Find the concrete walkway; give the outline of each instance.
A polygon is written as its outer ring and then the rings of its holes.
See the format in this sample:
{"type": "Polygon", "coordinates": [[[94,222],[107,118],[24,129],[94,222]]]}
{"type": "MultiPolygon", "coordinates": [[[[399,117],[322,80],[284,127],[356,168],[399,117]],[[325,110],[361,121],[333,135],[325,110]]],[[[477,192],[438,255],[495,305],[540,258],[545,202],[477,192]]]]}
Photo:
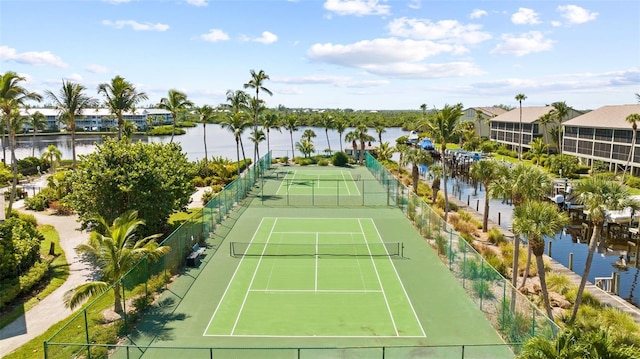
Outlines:
{"type": "MultiPolygon", "coordinates": [[[[42,334],[52,326],[70,315],[72,311],[63,305],[63,296],[65,292],[91,279],[92,271],[88,263],[81,260],[75,249],[80,244],[88,239],[89,234],[78,229],[81,225],[77,221],[78,216],[60,216],[48,215],[43,212],[25,211],[23,201],[17,201],[13,207],[22,212],[32,214],[36,217],[39,224],[51,224],[57,231],[60,238],[60,245],[64,249],[70,271],[70,275],[64,284],[15,321],[0,330],[0,358],[8,354],[32,339],[42,334]]],[[[192,200],[188,208],[203,208],[201,200],[203,194],[209,187],[199,189],[191,195],[192,200]]],[[[41,188],[47,184],[39,183],[41,188]]]]}

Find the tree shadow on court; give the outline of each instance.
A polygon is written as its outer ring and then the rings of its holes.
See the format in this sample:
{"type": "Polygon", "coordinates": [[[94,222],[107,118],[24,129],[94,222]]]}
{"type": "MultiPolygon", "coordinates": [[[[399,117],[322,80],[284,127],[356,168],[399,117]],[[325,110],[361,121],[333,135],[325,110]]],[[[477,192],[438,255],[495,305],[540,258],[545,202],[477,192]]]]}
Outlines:
{"type": "Polygon", "coordinates": [[[135,346],[147,346],[158,340],[165,341],[170,341],[174,339],[174,328],[167,328],[167,324],[176,321],[182,321],[190,317],[185,313],[175,313],[174,311],[177,307],[177,302],[175,298],[165,298],[143,312],[143,319],[137,324],[135,328],[127,337],[135,346]]]}

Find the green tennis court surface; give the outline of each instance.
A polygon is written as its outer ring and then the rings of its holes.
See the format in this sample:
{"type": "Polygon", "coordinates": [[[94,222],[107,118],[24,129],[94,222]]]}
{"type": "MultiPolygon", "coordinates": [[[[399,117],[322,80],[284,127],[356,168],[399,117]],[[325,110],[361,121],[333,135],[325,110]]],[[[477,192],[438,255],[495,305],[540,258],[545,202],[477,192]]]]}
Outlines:
{"type": "Polygon", "coordinates": [[[395,243],[388,248],[382,241],[372,218],[263,218],[250,243],[240,243],[241,251],[233,251],[237,256],[241,256],[236,270],[204,333],[208,336],[367,337],[426,337],[422,327],[395,268],[392,257],[400,254],[400,243],[395,243]]]}
{"type": "Polygon", "coordinates": [[[282,181],[276,192],[276,195],[284,195],[288,194],[295,195],[304,195],[313,193],[315,196],[327,195],[335,196],[337,190],[346,196],[360,196],[361,194],[356,182],[360,179],[360,174],[353,175],[351,170],[289,170],[276,172],[276,177],[282,181]]]}

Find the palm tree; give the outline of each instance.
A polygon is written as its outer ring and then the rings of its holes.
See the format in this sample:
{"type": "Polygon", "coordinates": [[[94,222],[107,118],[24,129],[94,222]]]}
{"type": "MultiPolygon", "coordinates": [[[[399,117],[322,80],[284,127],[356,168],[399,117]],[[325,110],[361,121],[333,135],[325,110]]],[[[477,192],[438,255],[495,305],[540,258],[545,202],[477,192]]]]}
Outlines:
{"type": "Polygon", "coordinates": [[[85,94],[86,87],[82,85],[63,80],[62,87],[57,96],[49,89],[45,92],[48,98],[52,101],[59,112],[59,116],[58,120],[64,124],[71,131],[72,139],[72,168],[76,169],[76,155],[75,142],[76,116],[81,116],[84,109],[96,107],[97,101],[85,94]]]}
{"type": "MultiPolygon", "coordinates": [[[[543,128],[544,137],[543,138],[546,144],[548,134],[552,134],[548,131],[548,125],[552,123],[554,121],[553,117],[549,111],[548,113],[541,115],[537,120],[537,121],[543,128]]],[[[549,146],[547,143],[546,150],[547,155],[549,155],[549,146]]]]}
{"type": "Polygon", "coordinates": [[[620,342],[610,330],[601,329],[590,331],[585,331],[578,328],[570,328],[565,330],[552,340],[547,339],[542,336],[537,336],[533,337],[526,342],[521,353],[516,357],[520,359],[571,359],[594,358],[638,359],[637,351],[637,347],[620,342]]]}
{"type": "MultiPolygon", "coordinates": [[[[514,210],[526,202],[534,200],[541,200],[545,195],[551,191],[553,185],[550,176],[537,167],[520,162],[497,180],[492,187],[492,198],[510,198],[514,206],[514,210]]],[[[517,282],[519,274],[519,269],[520,233],[514,230],[514,248],[513,255],[512,284],[514,288],[517,287],[517,282]]],[[[512,307],[516,302],[512,301],[512,307]]]]}
{"type": "Polygon", "coordinates": [[[620,210],[629,207],[635,210],[640,209],[640,204],[630,197],[629,188],[623,184],[612,181],[601,175],[595,175],[587,178],[576,185],[575,190],[578,195],[579,201],[584,205],[584,209],[593,225],[593,230],[589,245],[589,249],[585,263],[585,267],[577,293],[570,322],[574,321],[581,303],[584,290],[590,271],[593,259],[606,216],[608,210],[620,210]]]}
{"type": "Polygon", "coordinates": [[[37,111],[28,116],[27,124],[30,126],[33,131],[32,144],[32,157],[35,156],[35,140],[37,131],[44,129],[47,123],[46,118],[41,112],[37,111]]]}
{"type": "Polygon", "coordinates": [[[438,193],[440,189],[441,178],[442,178],[444,173],[442,163],[438,163],[433,165],[429,168],[429,173],[433,179],[431,188],[432,190],[432,203],[436,203],[438,193]]]}
{"type": "Polygon", "coordinates": [[[380,143],[380,144],[377,150],[378,154],[378,160],[381,161],[387,161],[391,159],[396,150],[394,147],[390,146],[390,142],[383,142],[385,143],[380,143]]]}
{"type": "Polygon", "coordinates": [[[144,220],[138,218],[138,211],[128,211],[119,217],[110,225],[101,217],[95,218],[99,229],[92,233],[88,243],[80,244],[76,249],[79,253],[87,254],[96,259],[96,263],[100,270],[101,280],[84,283],[65,293],[64,302],[67,307],[74,308],[81,304],[86,299],[104,292],[112,286],[114,293],[114,312],[122,313],[121,287],[122,283],[119,279],[129,271],[140,260],[145,257],[152,261],[158,259],[168,253],[171,248],[167,246],[159,246],[155,239],[162,235],[158,234],[139,239],[136,234],[138,227],[145,224],[144,220]]]}
{"type": "Polygon", "coordinates": [[[254,143],[257,153],[257,157],[260,158],[259,149],[259,143],[265,141],[266,137],[264,131],[260,129],[256,130],[258,131],[251,131],[250,141],[254,143]]]}
{"type": "MultiPolygon", "coordinates": [[[[256,72],[252,69],[250,70],[251,80],[243,85],[246,90],[248,88],[255,89],[255,95],[254,99],[256,106],[252,106],[254,118],[254,127],[253,132],[257,132],[258,120],[259,111],[261,110],[261,106],[259,106],[261,102],[259,98],[259,93],[261,90],[269,95],[273,95],[271,91],[263,85],[265,82],[270,79],[268,75],[262,70],[256,72]]],[[[254,156],[258,153],[257,146],[254,152],[254,156]]],[[[257,158],[254,158],[254,163],[257,162],[257,158]]]]}
{"type": "Polygon", "coordinates": [[[492,183],[498,180],[503,172],[499,163],[493,160],[481,160],[472,164],[470,171],[470,176],[474,179],[483,183],[485,190],[485,197],[483,217],[483,232],[488,232],[488,227],[489,203],[491,192],[491,187],[492,183]]]}
{"type": "Polygon", "coordinates": [[[407,147],[403,154],[403,161],[399,165],[403,167],[411,163],[412,165],[412,180],[413,192],[418,195],[419,171],[419,166],[422,164],[431,164],[433,160],[428,152],[420,148],[411,147],[407,147]]]}
{"type": "Polygon", "coordinates": [[[280,119],[277,113],[273,112],[268,112],[262,119],[262,124],[263,128],[266,132],[267,150],[270,153],[270,130],[273,129],[280,131],[280,119]]]}
{"type": "Polygon", "coordinates": [[[331,147],[328,134],[328,130],[334,127],[334,120],[332,115],[329,113],[324,113],[322,116],[321,122],[320,122],[322,126],[325,130],[325,134],[329,151],[330,154],[331,152],[331,147]]]}
{"type": "MultiPolygon", "coordinates": [[[[264,100],[256,100],[255,98],[251,98],[249,101],[249,111],[254,114],[257,113],[259,114],[263,112],[265,108],[263,105],[264,100]]],[[[254,163],[259,158],[259,154],[258,147],[254,146],[254,163]]],[[[256,132],[257,130],[257,126],[254,126],[254,130],[251,132],[256,132]]]]}
{"type": "Polygon", "coordinates": [[[534,141],[529,143],[530,146],[531,160],[535,162],[535,163],[537,167],[540,163],[543,157],[548,148],[548,145],[544,143],[543,139],[542,138],[538,138],[534,141]]]}
{"type": "Polygon", "coordinates": [[[447,103],[442,110],[437,111],[435,115],[428,118],[426,124],[427,133],[436,143],[440,144],[440,148],[443,168],[444,190],[444,199],[445,203],[444,214],[444,219],[446,222],[449,208],[447,189],[447,175],[445,155],[447,143],[452,142],[454,138],[458,135],[459,129],[458,123],[460,118],[462,115],[462,104],[459,103],[450,107],[447,103]]]}
{"type": "Polygon", "coordinates": [[[47,149],[41,154],[41,158],[48,162],[52,170],[52,173],[55,173],[56,169],[56,165],[60,162],[62,158],[62,154],[61,152],[55,145],[51,144],[52,145],[48,145],[47,149]]]}
{"type": "Polygon", "coordinates": [[[342,143],[342,136],[347,127],[347,125],[343,118],[339,118],[335,120],[334,121],[333,128],[337,131],[339,135],[340,151],[341,152],[343,152],[342,143]]]}
{"type": "Polygon", "coordinates": [[[475,109],[475,121],[477,125],[477,136],[480,137],[482,132],[482,127],[481,127],[483,122],[486,122],[486,119],[484,113],[480,110],[475,109]]]}
{"type": "Polygon", "coordinates": [[[101,83],[98,87],[98,94],[103,94],[105,98],[105,106],[117,117],[118,133],[118,139],[122,139],[122,133],[124,121],[123,117],[124,113],[129,111],[134,112],[137,104],[148,99],[147,95],[143,92],[138,92],[132,83],[128,82],[122,77],[118,75],[113,78],[110,83],[101,83]]]}
{"type": "MultiPolygon", "coordinates": [[[[26,104],[28,100],[40,101],[41,97],[38,93],[30,92],[18,84],[26,79],[11,70],[3,74],[0,78],[0,109],[2,113],[4,126],[8,131],[11,127],[11,121],[18,109],[26,104]]],[[[15,143],[9,136],[9,143],[12,159],[13,180],[7,212],[6,213],[11,214],[12,206],[16,196],[17,178],[17,160],[15,154],[15,143]]]]}
{"type": "Polygon", "coordinates": [[[360,143],[360,147],[359,160],[360,164],[364,164],[365,152],[365,143],[368,142],[373,141],[374,139],[371,135],[367,134],[368,129],[366,125],[364,124],[360,124],[356,127],[355,132],[360,143]]]}
{"type": "Polygon", "coordinates": [[[426,117],[427,105],[428,104],[424,103],[420,105],[420,109],[422,110],[423,118],[425,118],[426,117]]]}
{"type": "Polygon", "coordinates": [[[626,182],[625,181],[625,176],[628,169],[631,161],[635,155],[635,147],[637,139],[637,124],[640,120],[640,114],[634,113],[626,117],[625,121],[632,125],[632,143],[631,150],[629,154],[628,158],[622,178],[622,183],[626,182]]]}
{"type": "Polygon", "coordinates": [[[565,213],[559,212],[558,206],[552,203],[535,200],[526,201],[526,202],[514,210],[513,229],[518,233],[525,235],[528,239],[531,252],[535,255],[537,270],[540,281],[540,285],[548,317],[553,321],[553,313],[551,307],[546,283],[543,257],[545,245],[545,236],[552,237],[568,223],[568,218],[565,213]]]}
{"type": "Polygon", "coordinates": [[[203,106],[196,108],[195,111],[199,118],[199,120],[203,125],[203,130],[204,152],[205,150],[204,161],[205,166],[208,172],[208,157],[206,135],[206,125],[215,123],[215,115],[213,107],[207,105],[203,105],[203,106]]]}
{"type": "Polygon", "coordinates": [[[296,147],[304,156],[304,158],[307,158],[312,153],[315,151],[315,147],[314,147],[312,142],[305,138],[304,137],[301,141],[296,143],[296,147]]]}
{"type": "Polygon", "coordinates": [[[563,102],[556,102],[552,103],[553,109],[549,112],[553,115],[551,115],[557,123],[558,133],[558,154],[562,155],[562,123],[572,109],[571,107],[567,106],[566,102],[562,101],[563,102]]]}
{"type": "Polygon", "coordinates": [[[308,142],[312,142],[312,138],[314,138],[316,137],[316,133],[311,129],[305,129],[302,135],[303,138],[307,139],[308,142]]]}
{"type": "Polygon", "coordinates": [[[237,172],[240,176],[240,148],[242,148],[243,159],[246,163],[246,158],[244,152],[242,141],[242,134],[250,125],[246,118],[245,114],[242,112],[236,112],[228,115],[221,124],[222,128],[226,128],[233,133],[236,142],[237,158],[238,163],[237,166],[237,172]]]}
{"type": "Polygon", "coordinates": [[[359,136],[358,138],[358,133],[355,131],[349,131],[345,136],[345,142],[351,142],[352,146],[352,155],[355,159],[359,158],[358,154],[357,143],[359,136]]]}
{"type": "Polygon", "coordinates": [[[522,142],[523,138],[522,127],[522,101],[526,100],[527,96],[521,93],[520,93],[515,96],[515,98],[519,103],[519,110],[520,108],[519,117],[519,147],[518,158],[521,162],[522,158],[522,142]]]}
{"type": "Polygon", "coordinates": [[[229,90],[226,93],[226,101],[229,103],[224,106],[231,109],[232,112],[235,113],[248,109],[249,105],[249,98],[248,94],[241,90],[235,90],[237,91],[229,90]]]}
{"type": "Polygon", "coordinates": [[[290,135],[291,145],[292,155],[291,159],[292,161],[295,157],[294,146],[293,136],[293,132],[298,130],[298,119],[295,115],[291,114],[288,114],[284,119],[283,124],[283,128],[288,131],[289,131],[290,135]]]}
{"type": "Polygon", "coordinates": [[[379,143],[382,143],[382,134],[386,132],[386,127],[385,125],[381,123],[377,123],[374,127],[375,132],[376,132],[378,137],[379,143]]]}
{"type": "Polygon", "coordinates": [[[172,117],[172,133],[170,143],[172,143],[174,138],[177,118],[179,113],[185,111],[193,105],[193,103],[187,99],[187,95],[186,94],[174,89],[170,89],[168,93],[168,97],[162,98],[157,106],[159,109],[163,109],[169,111],[172,117]]]}

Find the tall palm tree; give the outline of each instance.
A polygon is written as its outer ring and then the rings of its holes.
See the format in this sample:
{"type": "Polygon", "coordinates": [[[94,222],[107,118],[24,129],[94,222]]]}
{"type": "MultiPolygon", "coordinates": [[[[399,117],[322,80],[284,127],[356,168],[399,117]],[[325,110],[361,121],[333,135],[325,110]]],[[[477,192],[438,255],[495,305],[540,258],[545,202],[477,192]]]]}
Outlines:
{"type": "Polygon", "coordinates": [[[447,190],[447,186],[446,151],[446,144],[452,142],[456,135],[458,135],[459,129],[458,123],[461,116],[463,115],[462,110],[462,104],[459,103],[453,106],[446,104],[443,109],[437,111],[435,115],[428,118],[425,124],[426,126],[427,132],[434,141],[440,145],[441,156],[443,168],[444,190],[444,198],[445,202],[444,215],[444,219],[446,222],[448,216],[449,206],[447,190]]]}
{"type": "Polygon", "coordinates": [[[515,96],[515,98],[519,103],[519,147],[518,158],[521,162],[522,158],[522,143],[523,139],[522,126],[522,101],[526,100],[527,96],[521,93],[520,93],[515,96]]]}
{"type": "Polygon", "coordinates": [[[563,100],[562,102],[555,102],[551,104],[553,108],[550,112],[552,116],[557,123],[558,133],[557,131],[558,137],[558,154],[562,155],[562,123],[567,116],[572,108],[567,105],[563,100]]]}
{"type": "Polygon", "coordinates": [[[119,279],[129,271],[140,260],[145,256],[150,260],[156,260],[168,253],[172,249],[167,246],[159,246],[155,239],[162,235],[158,234],[140,239],[136,233],[138,227],[145,224],[144,220],[138,218],[138,211],[128,211],[114,220],[112,224],[107,224],[106,220],[100,217],[96,219],[98,230],[92,233],[88,243],[80,244],[76,249],[79,253],[87,254],[96,259],[96,263],[100,270],[101,280],[84,283],[65,293],[64,302],[67,307],[74,308],[81,304],[86,299],[104,292],[113,284],[114,293],[114,311],[118,313],[122,312],[121,283],[119,279]]]}
{"type": "Polygon", "coordinates": [[[124,121],[123,117],[124,113],[129,111],[134,112],[137,104],[148,99],[146,93],[137,91],[133,84],[127,81],[122,77],[118,75],[112,79],[110,83],[101,83],[98,87],[98,94],[103,94],[105,98],[105,105],[117,119],[118,131],[118,139],[122,139],[122,133],[124,121]]]}
{"type": "MultiPolygon", "coordinates": [[[[15,116],[15,112],[25,105],[28,100],[40,101],[42,97],[38,94],[30,91],[20,85],[20,82],[25,81],[25,78],[12,71],[8,71],[0,76],[0,109],[2,113],[3,121],[5,129],[9,130],[11,127],[11,121],[15,116]]],[[[6,213],[11,214],[12,206],[16,196],[17,178],[17,160],[15,156],[15,143],[9,137],[9,143],[12,159],[12,163],[13,179],[8,208],[6,213]]]]}
{"type": "Polygon", "coordinates": [[[432,190],[432,203],[436,203],[438,193],[440,189],[441,177],[442,179],[444,173],[442,164],[441,162],[433,165],[429,168],[429,173],[433,179],[431,188],[432,190]]]}
{"type": "Polygon", "coordinates": [[[420,148],[412,147],[407,147],[403,154],[403,161],[398,165],[404,167],[410,163],[412,164],[412,180],[413,192],[418,195],[419,171],[419,166],[423,164],[429,165],[434,161],[428,152],[420,148]]]}
{"type": "MultiPolygon", "coordinates": [[[[254,114],[258,113],[258,116],[260,116],[259,114],[263,112],[265,109],[264,104],[263,106],[264,101],[259,99],[254,98],[250,98],[252,99],[249,99],[249,111],[254,114]]],[[[256,162],[259,157],[259,154],[258,147],[254,146],[254,162],[256,162]]],[[[251,131],[252,133],[257,131],[257,125],[256,127],[254,123],[254,130],[251,131]]]]}
{"type": "Polygon", "coordinates": [[[294,145],[293,136],[293,132],[298,130],[298,124],[299,122],[298,117],[292,114],[288,114],[284,119],[282,125],[285,130],[289,131],[290,135],[291,145],[292,155],[291,159],[292,161],[295,157],[294,145]]]}
{"type": "Polygon", "coordinates": [[[234,136],[236,142],[237,158],[238,163],[237,166],[237,172],[240,176],[240,148],[242,148],[243,159],[246,163],[246,158],[244,152],[242,141],[242,135],[246,129],[250,126],[249,122],[248,122],[244,112],[238,112],[234,113],[230,113],[221,123],[222,128],[228,129],[234,136]]]}
{"type": "Polygon", "coordinates": [[[489,201],[491,196],[491,187],[492,183],[498,180],[505,171],[501,169],[502,165],[495,161],[486,159],[488,160],[481,160],[473,163],[470,169],[470,176],[474,179],[481,182],[485,188],[485,199],[483,217],[483,233],[488,231],[489,201]]]}
{"type": "Polygon", "coordinates": [[[357,142],[359,138],[358,133],[355,131],[351,131],[346,134],[344,138],[345,142],[351,142],[352,146],[352,150],[353,152],[352,154],[354,158],[355,159],[359,158],[358,151],[357,142]]]}
{"type": "Polygon", "coordinates": [[[387,161],[391,159],[396,150],[394,147],[390,146],[390,142],[383,142],[385,143],[380,143],[377,150],[378,154],[378,160],[381,161],[387,161]]]}
{"type": "Polygon", "coordinates": [[[422,110],[423,118],[426,118],[427,105],[428,104],[424,103],[420,105],[420,109],[422,110]]]}
{"type": "MultiPolygon", "coordinates": [[[[264,86],[265,82],[270,79],[268,75],[262,70],[260,70],[257,72],[252,69],[250,71],[251,78],[249,82],[244,84],[244,88],[255,89],[255,96],[254,98],[256,105],[259,105],[261,102],[259,98],[259,92],[262,91],[272,96],[273,94],[269,89],[264,86]]],[[[260,106],[253,106],[254,124],[253,132],[257,132],[258,120],[258,116],[261,109],[260,106]]],[[[258,153],[257,146],[254,152],[254,156],[258,153]]],[[[257,158],[254,158],[254,163],[257,162],[257,158]]]]}
{"type": "Polygon", "coordinates": [[[379,122],[375,124],[374,129],[377,134],[379,143],[382,143],[382,134],[386,132],[386,126],[380,122],[379,122]]]}
{"type": "Polygon", "coordinates": [[[265,141],[266,137],[264,131],[260,129],[256,130],[258,131],[251,131],[250,141],[254,143],[257,153],[257,158],[260,158],[259,149],[259,143],[265,141]]]}
{"type": "Polygon", "coordinates": [[[554,120],[552,115],[549,111],[548,113],[541,115],[537,120],[537,121],[543,128],[544,137],[543,138],[545,142],[545,144],[547,144],[546,149],[547,155],[549,155],[549,146],[546,142],[547,140],[547,135],[551,133],[548,130],[548,125],[552,123],[553,123],[554,120]]]}
{"type": "Polygon", "coordinates": [[[576,317],[581,303],[584,290],[590,271],[593,259],[599,240],[601,230],[606,219],[607,210],[620,210],[629,207],[635,210],[640,209],[640,204],[631,198],[629,189],[626,185],[618,183],[600,175],[595,175],[587,178],[576,185],[575,190],[578,195],[578,200],[584,205],[584,209],[593,225],[593,231],[590,240],[588,253],[585,263],[585,267],[577,293],[570,321],[574,321],[576,317]]]}
{"type": "Polygon", "coordinates": [[[52,170],[52,174],[56,172],[56,165],[60,162],[62,158],[62,154],[61,152],[55,145],[51,144],[52,145],[48,145],[47,149],[41,154],[41,158],[48,162],[52,170]]]}
{"type": "Polygon", "coordinates": [[[40,111],[36,111],[28,116],[27,123],[29,127],[33,130],[32,145],[32,157],[35,156],[35,142],[36,134],[39,130],[43,130],[47,123],[46,118],[40,111]]]}
{"type": "Polygon", "coordinates": [[[343,152],[342,142],[342,136],[344,132],[347,128],[347,125],[343,118],[338,118],[334,120],[333,128],[338,132],[339,136],[340,152],[343,152]]]}
{"type": "Polygon", "coordinates": [[[280,119],[279,115],[275,112],[268,112],[262,119],[262,125],[265,132],[266,130],[267,151],[270,152],[270,130],[273,129],[280,131],[280,119]]]}
{"type": "Polygon", "coordinates": [[[86,89],[83,85],[63,80],[61,88],[58,95],[49,90],[45,92],[48,98],[53,102],[59,113],[58,120],[64,124],[71,131],[72,139],[72,168],[76,169],[76,151],[75,144],[76,116],[82,116],[83,109],[92,108],[97,106],[97,101],[91,97],[85,94],[86,89]]]}
{"type": "Polygon", "coordinates": [[[331,152],[331,147],[328,134],[328,130],[333,128],[334,124],[334,119],[332,114],[324,112],[322,116],[321,121],[321,125],[325,130],[325,134],[329,151],[330,154],[331,152]]]}
{"type": "Polygon", "coordinates": [[[640,114],[634,113],[626,117],[625,121],[631,124],[632,128],[632,143],[631,150],[629,154],[628,158],[622,178],[622,183],[626,182],[625,181],[625,176],[628,169],[631,161],[635,155],[635,147],[637,139],[637,122],[640,122],[640,114]]]}
{"type": "Polygon", "coordinates": [[[203,106],[196,108],[195,111],[199,118],[199,120],[203,125],[203,130],[204,152],[205,150],[204,161],[205,166],[208,172],[208,157],[206,135],[206,125],[215,123],[216,118],[215,117],[215,113],[214,108],[208,105],[203,105],[203,106]]]}
{"type": "Polygon", "coordinates": [[[229,103],[225,106],[231,109],[232,112],[235,113],[249,109],[249,103],[250,99],[247,93],[241,90],[232,91],[234,90],[228,90],[226,93],[226,101],[229,103]]]}
{"type": "Polygon", "coordinates": [[[168,97],[162,98],[157,106],[159,109],[163,109],[170,112],[172,117],[172,133],[170,143],[172,143],[174,138],[177,118],[179,113],[181,113],[189,109],[193,104],[189,99],[188,101],[187,95],[184,93],[174,89],[170,89],[168,93],[168,97]]]}
{"type": "MultiPolygon", "coordinates": [[[[500,177],[492,186],[492,198],[510,198],[514,206],[514,210],[523,204],[528,201],[543,199],[545,195],[551,191],[553,185],[550,176],[537,167],[521,162],[509,170],[506,175],[500,177]]],[[[514,249],[513,254],[512,285],[516,288],[519,275],[519,271],[520,233],[514,230],[514,249]]],[[[512,301],[512,307],[516,302],[512,301]]]]}
{"type": "Polygon", "coordinates": [[[365,146],[366,142],[369,142],[375,140],[372,136],[367,133],[368,129],[368,128],[365,124],[361,123],[356,127],[355,131],[360,142],[360,147],[359,160],[360,164],[364,164],[365,152],[365,146]]]}
{"type": "Polygon", "coordinates": [[[307,141],[312,142],[312,138],[314,138],[316,137],[316,133],[311,129],[305,129],[302,135],[303,138],[307,139],[307,141]]]}
{"type": "Polygon", "coordinates": [[[310,156],[315,150],[313,143],[306,138],[304,138],[300,141],[296,143],[296,148],[303,154],[304,158],[306,158],[310,156]]]}
{"type": "Polygon", "coordinates": [[[552,237],[568,223],[568,218],[565,213],[559,212],[558,206],[552,203],[535,200],[528,201],[514,210],[514,214],[513,227],[515,231],[524,235],[528,238],[530,248],[536,259],[536,265],[542,293],[548,317],[553,321],[553,315],[546,283],[545,272],[543,257],[545,245],[545,237],[552,237]]]}

